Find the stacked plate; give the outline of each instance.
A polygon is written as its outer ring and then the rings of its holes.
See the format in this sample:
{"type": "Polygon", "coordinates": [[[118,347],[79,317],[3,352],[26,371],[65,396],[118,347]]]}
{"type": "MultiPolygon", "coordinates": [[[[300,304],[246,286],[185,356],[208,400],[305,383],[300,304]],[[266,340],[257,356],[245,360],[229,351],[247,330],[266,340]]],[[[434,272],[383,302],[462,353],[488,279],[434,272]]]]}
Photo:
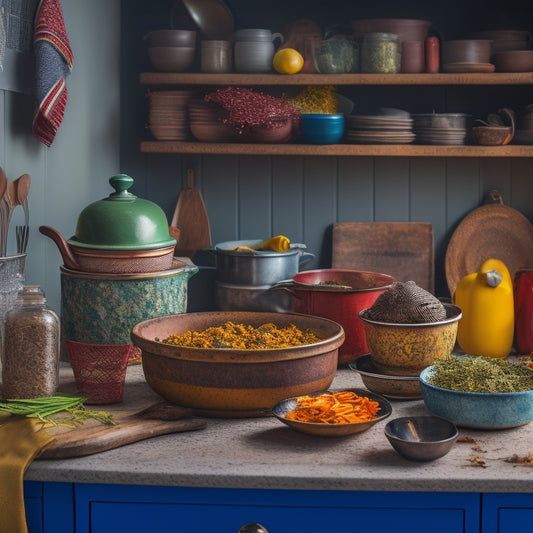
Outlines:
{"type": "Polygon", "coordinates": [[[188,105],[189,126],[192,134],[195,139],[202,142],[230,142],[240,140],[242,136],[230,125],[222,122],[221,117],[224,111],[218,105],[199,99],[191,99],[188,105]]]}
{"type": "Polygon", "coordinates": [[[416,140],[418,144],[440,145],[463,145],[467,143],[470,124],[470,115],[458,113],[433,113],[425,114],[413,115],[413,128],[416,135],[416,140]]]}
{"type": "Polygon", "coordinates": [[[149,103],[148,120],[148,129],[156,140],[185,140],[189,137],[189,132],[187,112],[189,100],[195,96],[195,91],[191,90],[177,90],[173,91],[150,91],[147,95],[149,103]]]}
{"type": "Polygon", "coordinates": [[[415,139],[415,135],[412,129],[413,123],[412,118],[407,114],[402,115],[350,115],[346,117],[346,127],[344,136],[344,140],[349,143],[360,144],[405,144],[412,143],[415,139]]]}

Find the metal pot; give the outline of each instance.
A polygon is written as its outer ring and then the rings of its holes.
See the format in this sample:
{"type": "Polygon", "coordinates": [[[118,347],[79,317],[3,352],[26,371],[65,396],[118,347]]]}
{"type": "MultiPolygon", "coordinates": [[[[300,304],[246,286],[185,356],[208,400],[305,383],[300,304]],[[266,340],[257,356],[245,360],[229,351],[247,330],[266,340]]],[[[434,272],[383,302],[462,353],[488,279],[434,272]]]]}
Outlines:
{"type": "Polygon", "coordinates": [[[75,235],[67,240],[56,230],[48,226],[41,226],[38,231],[54,240],[68,269],[90,272],[117,273],[140,273],[166,270],[171,267],[176,239],[170,235],[167,218],[162,209],[154,203],[137,197],[126,190],[133,184],[133,179],[125,174],[110,177],[109,181],[115,191],[106,198],[92,203],[82,210],[77,222],[75,235]]]}
{"type": "Polygon", "coordinates": [[[379,295],[389,289],[396,278],[386,274],[371,272],[341,269],[306,270],[294,276],[291,281],[281,282],[273,286],[270,290],[287,290],[292,296],[291,308],[292,312],[314,315],[330,319],[340,324],[345,331],[345,341],[339,349],[339,365],[343,365],[368,352],[368,348],[363,321],[359,317],[359,311],[371,307],[379,295]]]}
{"type": "Polygon", "coordinates": [[[174,261],[171,269],[159,272],[127,274],[86,273],[61,267],[61,338],[80,342],[100,344],[127,344],[131,342],[130,333],[133,326],[144,320],[169,314],[184,313],[187,309],[187,285],[189,278],[198,272],[198,268],[179,261],[174,261]]]}
{"type": "Polygon", "coordinates": [[[264,240],[240,240],[220,243],[215,246],[216,256],[216,277],[217,281],[225,283],[257,286],[272,285],[282,280],[290,279],[299,272],[299,268],[313,259],[315,255],[304,251],[306,245],[293,243],[290,250],[286,252],[234,250],[239,247],[257,248],[264,240]]]}
{"type": "Polygon", "coordinates": [[[289,311],[291,307],[291,296],[281,291],[270,291],[271,285],[260,286],[254,285],[230,284],[215,282],[215,300],[217,308],[222,311],[250,311],[273,312],[285,313],[289,311]]]}

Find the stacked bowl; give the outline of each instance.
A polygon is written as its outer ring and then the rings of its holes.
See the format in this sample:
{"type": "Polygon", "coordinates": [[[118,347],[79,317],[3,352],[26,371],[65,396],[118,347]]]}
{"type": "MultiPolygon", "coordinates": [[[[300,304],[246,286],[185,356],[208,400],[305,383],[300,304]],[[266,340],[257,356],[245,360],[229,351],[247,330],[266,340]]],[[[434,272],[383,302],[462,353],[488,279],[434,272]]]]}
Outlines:
{"type": "Polygon", "coordinates": [[[230,142],[239,140],[241,136],[233,126],[222,122],[222,111],[220,107],[215,104],[196,98],[192,99],[188,102],[188,112],[189,126],[192,134],[195,139],[202,142],[230,142]]]}
{"type": "Polygon", "coordinates": [[[413,114],[413,127],[416,137],[417,144],[442,145],[462,145],[467,143],[469,130],[471,125],[471,116],[463,113],[429,113],[425,114],[413,114]]]}
{"type": "Polygon", "coordinates": [[[149,43],[148,52],[148,58],[153,68],[158,71],[165,72],[185,72],[191,70],[195,61],[196,51],[196,32],[191,30],[169,29],[155,30],[147,34],[144,38],[149,43]]]}
{"type": "Polygon", "coordinates": [[[155,139],[160,140],[186,140],[189,135],[189,130],[187,112],[189,102],[195,95],[195,91],[191,90],[167,90],[163,91],[148,91],[147,96],[149,102],[148,119],[148,129],[155,139]]]}

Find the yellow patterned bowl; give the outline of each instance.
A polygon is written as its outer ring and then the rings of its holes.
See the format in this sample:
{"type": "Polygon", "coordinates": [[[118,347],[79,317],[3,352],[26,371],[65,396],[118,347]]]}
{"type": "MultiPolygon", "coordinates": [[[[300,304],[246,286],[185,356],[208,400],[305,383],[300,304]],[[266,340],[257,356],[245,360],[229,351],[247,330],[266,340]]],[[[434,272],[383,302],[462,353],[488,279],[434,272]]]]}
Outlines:
{"type": "Polygon", "coordinates": [[[454,348],[456,340],[458,323],[462,316],[462,310],[456,305],[445,303],[446,313],[446,319],[436,322],[407,324],[380,322],[366,318],[367,309],[360,311],[359,316],[364,323],[366,337],[372,361],[378,370],[386,374],[399,375],[417,375],[426,367],[432,364],[435,360],[449,356],[454,348]]]}

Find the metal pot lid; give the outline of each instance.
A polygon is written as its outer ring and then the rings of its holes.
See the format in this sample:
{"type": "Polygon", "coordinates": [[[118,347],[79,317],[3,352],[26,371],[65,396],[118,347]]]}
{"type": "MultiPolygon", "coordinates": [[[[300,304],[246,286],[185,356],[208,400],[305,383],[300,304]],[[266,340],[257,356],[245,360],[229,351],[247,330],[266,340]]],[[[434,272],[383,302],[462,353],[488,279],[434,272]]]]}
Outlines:
{"type": "Polygon", "coordinates": [[[170,236],[167,218],[163,210],[156,204],[150,201],[139,198],[128,191],[134,182],[133,178],[124,174],[119,174],[109,178],[109,183],[116,190],[106,198],[94,202],[83,209],[78,218],[75,235],[67,241],[69,245],[85,248],[108,250],[139,250],[161,248],[172,246],[176,244],[176,240],[170,236]]]}
{"type": "Polygon", "coordinates": [[[242,257],[250,256],[253,257],[268,257],[291,256],[301,253],[299,252],[307,247],[304,244],[296,243],[290,243],[290,249],[286,252],[279,252],[272,250],[257,250],[256,248],[264,242],[264,239],[257,239],[253,240],[244,240],[228,241],[216,244],[214,248],[216,252],[231,256],[242,257]],[[246,248],[241,250],[235,248],[246,248]]]}

